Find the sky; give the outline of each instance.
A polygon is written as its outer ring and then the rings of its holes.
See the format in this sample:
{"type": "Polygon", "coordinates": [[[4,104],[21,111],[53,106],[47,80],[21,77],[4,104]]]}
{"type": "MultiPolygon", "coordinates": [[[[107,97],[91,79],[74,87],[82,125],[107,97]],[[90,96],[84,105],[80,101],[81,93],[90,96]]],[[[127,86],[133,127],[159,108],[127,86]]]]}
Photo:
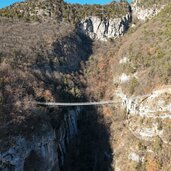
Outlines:
{"type": "MultiPolygon", "coordinates": [[[[67,2],[72,3],[76,3],[87,4],[85,3],[90,4],[102,4],[109,3],[113,0],[65,0],[67,2]]],[[[128,0],[129,3],[131,0],[128,0]]],[[[116,1],[117,1],[118,0],[116,0],[116,1]]]]}
{"type": "MultiPolygon", "coordinates": [[[[86,4],[84,3],[91,4],[103,4],[111,2],[113,0],[65,0],[66,2],[73,3],[77,3],[86,4]]],[[[2,8],[12,4],[16,2],[20,2],[23,0],[0,0],[0,8],[2,8]]],[[[128,0],[129,3],[131,0],[128,0]]]]}
{"type": "Polygon", "coordinates": [[[1,8],[5,7],[16,2],[19,2],[23,0],[0,0],[0,8],[1,8]]]}

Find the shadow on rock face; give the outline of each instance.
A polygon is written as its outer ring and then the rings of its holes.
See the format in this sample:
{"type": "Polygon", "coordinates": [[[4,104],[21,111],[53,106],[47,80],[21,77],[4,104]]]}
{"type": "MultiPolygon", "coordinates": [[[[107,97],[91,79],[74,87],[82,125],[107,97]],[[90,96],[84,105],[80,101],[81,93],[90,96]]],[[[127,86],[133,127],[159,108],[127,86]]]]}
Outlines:
{"type": "Polygon", "coordinates": [[[84,108],[79,119],[79,123],[78,125],[79,129],[79,133],[77,139],[70,145],[68,155],[67,153],[66,159],[64,165],[63,171],[107,171],[112,170],[111,166],[112,162],[112,150],[110,146],[109,139],[110,138],[109,131],[106,124],[105,126],[105,123],[104,118],[99,114],[96,108],[92,107],[88,107],[84,108]]]}
{"type": "Polygon", "coordinates": [[[36,171],[37,169],[37,171],[41,169],[41,163],[43,163],[43,161],[41,161],[41,159],[39,155],[34,151],[31,151],[29,155],[25,160],[24,165],[24,171],[36,171]]]}

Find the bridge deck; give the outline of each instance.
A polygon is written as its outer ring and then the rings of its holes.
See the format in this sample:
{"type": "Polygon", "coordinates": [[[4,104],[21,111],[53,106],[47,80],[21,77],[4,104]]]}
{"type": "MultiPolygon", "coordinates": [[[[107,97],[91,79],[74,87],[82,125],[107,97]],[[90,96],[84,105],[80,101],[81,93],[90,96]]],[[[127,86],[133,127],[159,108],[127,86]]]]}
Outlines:
{"type": "Polygon", "coordinates": [[[35,104],[39,105],[52,106],[86,106],[99,105],[103,105],[108,104],[119,103],[115,101],[101,101],[99,102],[84,102],[70,103],[61,103],[47,102],[36,102],[35,104]]]}

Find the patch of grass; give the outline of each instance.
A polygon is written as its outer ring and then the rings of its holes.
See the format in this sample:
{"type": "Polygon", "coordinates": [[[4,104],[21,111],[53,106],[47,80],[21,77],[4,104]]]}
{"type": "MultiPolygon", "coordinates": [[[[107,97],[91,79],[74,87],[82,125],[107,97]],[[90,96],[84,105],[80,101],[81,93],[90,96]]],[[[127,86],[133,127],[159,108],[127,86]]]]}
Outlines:
{"type": "Polygon", "coordinates": [[[162,143],[163,143],[160,137],[156,137],[152,144],[153,151],[156,153],[160,153],[160,152],[162,149],[162,143]]]}
{"type": "Polygon", "coordinates": [[[138,80],[134,77],[134,79],[133,77],[129,83],[129,93],[132,94],[133,94],[136,88],[139,84],[138,80]]]}

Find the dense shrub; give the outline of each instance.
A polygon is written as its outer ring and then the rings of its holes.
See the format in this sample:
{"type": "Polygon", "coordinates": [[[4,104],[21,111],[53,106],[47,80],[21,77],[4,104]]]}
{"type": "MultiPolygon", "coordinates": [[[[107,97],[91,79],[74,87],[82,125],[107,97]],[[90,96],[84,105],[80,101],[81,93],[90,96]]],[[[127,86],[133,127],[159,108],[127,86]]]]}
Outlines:
{"type": "Polygon", "coordinates": [[[42,1],[44,2],[38,1],[29,1],[21,3],[17,3],[9,7],[0,10],[0,16],[11,18],[16,18],[23,19],[26,21],[37,21],[41,20],[45,18],[53,18],[68,21],[75,24],[80,20],[86,17],[86,16],[90,16],[95,15],[95,16],[112,18],[125,15],[126,13],[130,12],[129,5],[128,3],[123,1],[119,3],[117,2],[113,2],[109,4],[103,5],[96,5],[98,4],[92,5],[68,4],[61,0],[62,1],[52,1],[48,0],[50,1],[42,1]]]}

